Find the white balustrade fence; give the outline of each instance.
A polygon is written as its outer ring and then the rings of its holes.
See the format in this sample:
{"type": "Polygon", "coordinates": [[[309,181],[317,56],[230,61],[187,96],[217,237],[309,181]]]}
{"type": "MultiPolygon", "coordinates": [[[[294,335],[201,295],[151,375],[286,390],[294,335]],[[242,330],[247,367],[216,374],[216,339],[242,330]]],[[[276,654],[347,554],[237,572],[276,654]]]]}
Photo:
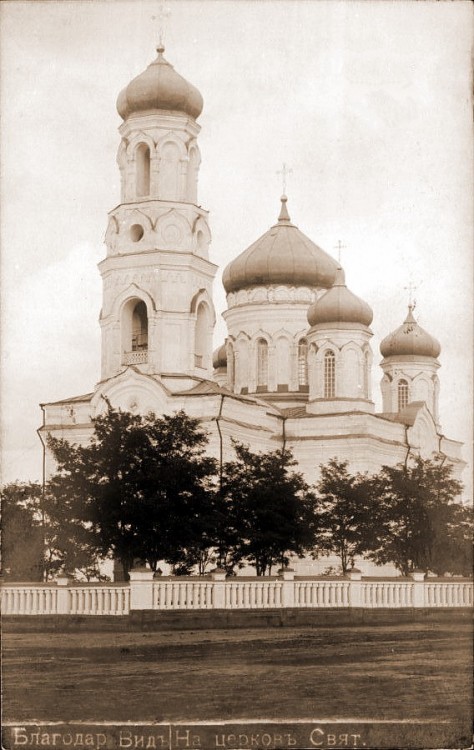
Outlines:
{"type": "Polygon", "coordinates": [[[157,583],[153,581],[153,609],[161,610],[196,609],[210,609],[214,608],[214,600],[213,593],[214,587],[212,581],[203,581],[201,578],[194,581],[175,580],[164,580],[157,583]]]}
{"type": "Polygon", "coordinates": [[[230,579],[224,583],[225,598],[224,607],[227,609],[255,609],[278,608],[282,607],[282,582],[274,580],[252,580],[240,581],[237,579],[230,579]]]}
{"type": "Polygon", "coordinates": [[[124,616],[135,610],[169,611],[174,610],[236,610],[294,608],[362,608],[366,609],[385,608],[399,609],[408,608],[467,608],[473,605],[473,581],[466,579],[424,579],[424,574],[416,571],[411,578],[377,579],[363,579],[359,571],[351,571],[346,578],[333,579],[321,578],[295,578],[293,571],[286,570],[277,578],[226,578],[223,571],[215,571],[208,577],[173,578],[167,577],[153,578],[153,572],[147,569],[134,569],[130,575],[130,584],[76,584],[63,577],[55,583],[41,584],[6,584],[1,588],[2,615],[101,615],[124,616]]]}
{"type": "Polygon", "coordinates": [[[67,589],[70,599],[70,614],[81,615],[95,614],[98,615],[125,615],[129,613],[130,609],[130,589],[129,585],[90,587],[83,585],[71,587],[67,589]]]}
{"type": "Polygon", "coordinates": [[[94,584],[72,585],[64,586],[53,584],[34,584],[28,585],[13,584],[1,586],[1,609],[2,615],[55,615],[60,614],[83,615],[128,615],[130,610],[130,586],[126,584],[119,585],[111,584],[98,586],[94,584]]]}
{"type": "Polygon", "coordinates": [[[361,606],[365,608],[375,608],[379,607],[388,608],[401,608],[414,606],[414,600],[413,596],[414,586],[413,582],[407,581],[394,581],[392,582],[385,581],[381,582],[376,582],[372,581],[362,582],[361,589],[361,606]]]}
{"type": "Polygon", "coordinates": [[[339,581],[307,580],[305,581],[295,580],[295,597],[294,606],[306,608],[323,607],[347,607],[351,606],[350,588],[350,581],[339,581]]]}
{"type": "Polygon", "coordinates": [[[45,585],[32,584],[30,585],[10,585],[2,587],[1,596],[1,610],[3,615],[10,614],[20,615],[27,614],[35,615],[54,614],[57,612],[57,599],[58,589],[55,584],[45,585]]]}

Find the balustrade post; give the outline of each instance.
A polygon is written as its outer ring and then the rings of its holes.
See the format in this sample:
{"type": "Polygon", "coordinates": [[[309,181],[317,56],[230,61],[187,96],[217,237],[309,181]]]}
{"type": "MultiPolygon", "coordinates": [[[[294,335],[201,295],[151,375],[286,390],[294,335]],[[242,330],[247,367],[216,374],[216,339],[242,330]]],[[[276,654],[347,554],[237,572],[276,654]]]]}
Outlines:
{"type": "Polygon", "coordinates": [[[415,569],[410,575],[413,581],[413,588],[412,607],[425,607],[425,586],[424,582],[425,576],[425,572],[419,569],[415,569]]]}
{"type": "Polygon", "coordinates": [[[153,577],[154,573],[151,569],[144,567],[136,567],[130,571],[130,610],[136,610],[153,609],[153,577]]]}
{"type": "Polygon", "coordinates": [[[225,589],[226,571],[220,568],[216,568],[211,571],[211,578],[213,582],[213,609],[225,609],[225,589]]]}
{"type": "Polygon", "coordinates": [[[70,593],[67,587],[71,584],[72,577],[62,571],[56,579],[56,585],[58,586],[57,595],[56,614],[70,614],[70,593]]]}
{"type": "Polygon", "coordinates": [[[295,582],[294,584],[295,571],[290,568],[283,568],[278,571],[279,577],[283,580],[281,601],[282,607],[295,607],[295,582]]]}
{"type": "Polygon", "coordinates": [[[347,572],[346,575],[349,580],[348,595],[348,607],[362,607],[362,574],[360,570],[356,568],[353,568],[347,572]]]}

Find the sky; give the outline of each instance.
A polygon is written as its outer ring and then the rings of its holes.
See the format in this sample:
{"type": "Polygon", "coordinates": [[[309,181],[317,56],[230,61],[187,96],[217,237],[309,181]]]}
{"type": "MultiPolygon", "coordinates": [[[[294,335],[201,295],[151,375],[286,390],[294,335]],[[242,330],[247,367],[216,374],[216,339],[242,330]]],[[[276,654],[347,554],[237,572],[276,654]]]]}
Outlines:
{"type": "MultiPolygon", "coordinates": [[[[373,307],[374,394],[380,411],[379,341],[405,320],[410,283],[416,287],[415,318],[442,343],[440,413],[443,434],[465,442],[464,456],[470,463],[472,451],[473,146],[471,132],[471,86],[472,6],[467,2],[306,0],[168,0],[169,16],[164,30],[165,58],[203,93],[204,103],[199,140],[202,157],[199,182],[199,203],[210,212],[211,258],[220,268],[213,293],[218,314],[227,307],[219,276],[226,265],[277,221],[282,184],[279,172],[285,162],[291,170],[286,188],[290,218],[306,235],[336,258],[338,240],[344,245],[341,258],[349,288],[373,307]]],[[[43,420],[39,404],[91,392],[99,379],[101,283],[96,264],[105,256],[104,237],[108,213],[119,201],[119,173],[116,161],[121,120],[114,105],[119,91],[154,59],[159,32],[159,3],[142,0],[80,0],[53,2],[1,2],[1,188],[2,288],[1,324],[2,482],[41,478],[42,452],[36,431],[43,420]]],[[[223,343],[226,327],[219,315],[214,346],[223,343]]],[[[464,476],[470,493],[471,462],[464,476]]]]}

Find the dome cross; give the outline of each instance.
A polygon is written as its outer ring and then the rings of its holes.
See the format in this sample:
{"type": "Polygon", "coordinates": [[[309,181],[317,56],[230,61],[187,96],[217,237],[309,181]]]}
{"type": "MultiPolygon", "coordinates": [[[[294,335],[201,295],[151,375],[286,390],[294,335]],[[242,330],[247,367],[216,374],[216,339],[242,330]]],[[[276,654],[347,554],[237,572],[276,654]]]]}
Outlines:
{"type": "Polygon", "coordinates": [[[341,261],[341,250],[346,249],[346,246],[340,241],[342,240],[338,240],[336,246],[335,244],[334,249],[338,251],[338,262],[340,265],[341,261]]]}
{"type": "Polygon", "coordinates": [[[292,174],[293,170],[292,169],[287,167],[286,163],[283,163],[282,168],[281,170],[278,170],[276,174],[282,176],[282,194],[286,196],[287,179],[287,175],[292,174]]]}
{"type": "Polygon", "coordinates": [[[164,38],[166,29],[166,25],[169,18],[171,14],[171,9],[162,2],[158,8],[157,14],[152,16],[152,20],[158,22],[158,41],[157,52],[164,52],[164,38]]]}
{"type": "Polygon", "coordinates": [[[408,306],[411,312],[415,309],[416,305],[416,301],[413,296],[414,292],[416,291],[418,287],[410,280],[409,284],[408,285],[404,287],[404,290],[408,291],[409,295],[409,299],[408,306]]]}

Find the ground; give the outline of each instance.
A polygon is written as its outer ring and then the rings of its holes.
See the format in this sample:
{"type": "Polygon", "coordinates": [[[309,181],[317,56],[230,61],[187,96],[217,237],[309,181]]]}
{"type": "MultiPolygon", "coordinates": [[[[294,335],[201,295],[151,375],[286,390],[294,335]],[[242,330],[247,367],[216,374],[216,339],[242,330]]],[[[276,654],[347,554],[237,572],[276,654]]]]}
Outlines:
{"type": "Polygon", "coordinates": [[[229,719],[341,717],[359,719],[448,719],[465,722],[471,711],[471,627],[464,619],[455,621],[353,626],[151,632],[101,632],[19,633],[3,632],[3,718],[7,722],[85,720],[184,721],[229,719]]]}

